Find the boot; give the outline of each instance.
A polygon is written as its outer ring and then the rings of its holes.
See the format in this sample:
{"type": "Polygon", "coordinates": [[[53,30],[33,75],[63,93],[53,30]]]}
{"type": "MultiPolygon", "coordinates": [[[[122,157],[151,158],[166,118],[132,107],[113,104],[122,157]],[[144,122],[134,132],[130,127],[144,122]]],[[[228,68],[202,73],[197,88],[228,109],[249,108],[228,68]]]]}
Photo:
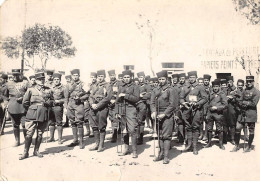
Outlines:
{"type": "Polygon", "coordinates": [[[111,141],[111,143],[115,143],[117,140],[117,128],[114,128],[113,131],[111,141]]]}
{"type": "Polygon", "coordinates": [[[138,124],[136,132],[137,136],[137,143],[139,146],[140,142],[139,144],[140,140],[140,126],[138,124]]]}
{"type": "Polygon", "coordinates": [[[123,136],[124,147],[122,148],[124,148],[122,152],[122,153],[119,154],[119,156],[124,156],[128,154],[130,154],[129,147],[129,135],[127,132],[127,134],[123,136]]]}
{"type": "Polygon", "coordinates": [[[61,126],[59,126],[57,127],[58,131],[58,144],[63,144],[62,139],[63,127],[61,126]]]}
{"type": "Polygon", "coordinates": [[[220,132],[219,135],[219,148],[223,150],[225,150],[225,147],[223,145],[223,132],[220,132]]]}
{"type": "Polygon", "coordinates": [[[179,137],[178,142],[179,143],[183,144],[184,142],[184,129],[183,125],[179,125],[178,128],[179,132],[178,130],[178,139],[179,137]]]}
{"type": "Polygon", "coordinates": [[[223,144],[227,144],[227,132],[224,131],[223,134],[223,144]]]}
{"type": "Polygon", "coordinates": [[[89,136],[90,134],[90,129],[89,122],[86,122],[85,124],[86,130],[86,134],[83,135],[85,136],[89,136]]]}
{"type": "Polygon", "coordinates": [[[203,123],[202,123],[199,128],[200,128],[199,133],[200,135],[198,139],[201,140],[202,140],[203,136],[203,123]]]}
{"type": "Polygon", "coordinates": [[[77,127],[72,127],[73,138],[73,142],[67,146],[70,147],[74,147],[78,145],[79,144],[78,139],[78,131],[77,127]]]}
{"type": "MultiPolygon", "coordinates": [[[[206,123],[205,125],[205,130],[204,135],[202,141],[207,141],[208,139],[208,128],[206,123]]],[[[212,136],[212,133],[211,134],[212,136]]]]}
{"type": "Polygon", "coordinates": [[[137,137],[135,134],[131,136],[132,142],[132,149],[133,151],[132,158],[137,158],[138,157],[137,152],[137,137]]]}
{"type": "Polygon", "coordinates": [[[100,132],[100,141],[99,146],[97,152],[103,152],[105,149],[104,144],[106,132],[104,131],[102,132],[100,132]]]}
{"type": "Polygon", "coordinates": [[[235,145],[235,139],[234,141],[235,133],[235,127],[231,127],[230,133],[231,135],[231,144],[234,145],[235,145]]]}
{"type": "Polygon", "coordinates": [[[254,134],[249,134],[249,138],[248,145],[244,151],[244,153],[249,152],[252,150],[251,146],[254,138],[254,134]]]}
{"type": "Polygon", "coordinates": [[[193,153],[194,155],[198,155],[198,151],[197,144],[198,142],[199,132],[197,131],[193,133],[193,153]]]}
{"type": "Polygon", "coordinates": [[[90,126],[90,133],[89,138],[95,137],[94,136],[94,132],[92,128],[90,126]]]}
{"type": "Polygon", "coordinates": [[[244,137],[245,141],[249,141],[248,132],[248,130],[246,126],[244,130],[243,128],[244,132],[244,137]]]}
{"type": "Polygon", "coordinates": [[[29,157],[29,151],[32,140],[32,137],[25,137],[25,141],[24,154],[23,152],[22,156],[19,157],[19,160],[21,160],[25,159],[29,157]]]}
{"type": "Polygon", "coordinates": [[[26,133],[27,131],[25,127],[23,129],[24,140],[26,137],[26,133]]]}
{"type": "Polygon", "coordinates": [[[78,128],[78,132],[79,142],[79,148],[82,149],[84,148],[83,138],[84,134],[84,128],[82,127],[83,128],[78,128]]]}
{"type": "Polygon", "coordinates": [[[41,154],[40,155],[39,148],[41,144],[42,138],[42,137],[43,136],[39,135],[36,137],[34,150],[33,155],[38,157],[41,158],[44,156],[41,154]]]}
{"type": "Polygon", "coordinates": [[[156,162],[162,160],[163,160],[164,156],[164,144],[163,139],[162,141],[161,139],[159,143],[160,151],[157,157],[154,157],[156,158],[152,161],[156,162]]]}
{"type": "Polygon", "coordinates": [[[89,148],[89,151],[99,150],[98,149],[100,142],[100,135],[99,130],[97,130],[93,131],[93,132],[95,140],[95,145],[93,147],[89,148]]]}
{"type": "Polygon", "coordinates": [[[187,131],[187,135],[186,133],[187,137],[187,144],[184,150],[181,151],[183,152],[187,152],[191,150],[192,144],[192,132],[191,131],[187,131]]]}
{"type": "Polygon", "coordinates": [[[48,142],[52,142],[56,141],[54,140],[55,126],[49,126],[50,134],[50,139],[49,137],[48,142]]]}
{"type": "Polygon", "coordinates": [[[14,127],[13,129],[15,138],[15,142],[14,147],[16,147],[20,145],[20,128],[18,127],[19,128],[14,127]]]}
{"type": "Polygon", "coordinates": [[[235,136],[235,144],[234,148],[229,152],[237,152],[239,149],[240,133],[237,133],[236,131],[235,136]]]}
{"type": "Polygon", "coordinates": [[[170,160],[169,159],[169,155],[168,157],[169,153],[170,145],[170,140],[164,140],[164,157],[163,164],[169,164],[170,160]]]}
{"type": "Polygon", "coordinates": [[[144,126],[140,126],[140,135],[138,140],[137,141],[137,145],[142,145],[143,143],[144,130],[144,126]]]}
{"type": "Polygon", "coordinates": [[[208,133],[208,142],[204,147],[204,148],[208,148],[212,146],[211,142],[212,140],[212,133],[210,130],[208,133]]]}

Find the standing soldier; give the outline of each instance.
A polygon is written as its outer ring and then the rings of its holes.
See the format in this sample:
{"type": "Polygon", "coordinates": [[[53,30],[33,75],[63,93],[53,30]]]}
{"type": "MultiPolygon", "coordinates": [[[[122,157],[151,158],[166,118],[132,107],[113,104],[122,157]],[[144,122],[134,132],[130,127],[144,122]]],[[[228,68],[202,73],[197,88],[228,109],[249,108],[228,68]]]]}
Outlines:
{"type": "Polygon", "coordinates": [[[105,80],[105,70],[100,70],[98,71],[97,72],[97,80],[98,78],[97,86],[95,90],[96,91],[91,92],[89,99],[89,103],[91,108],[89,112],[89,118],[91,127],[92,127],[95,139],[95,145],[88,150],[92,151],[96,150],[101,153],[105,149],[104,144],[105,139],[107,122],[108,112],[108,105],[112,97],[112,93],[111,86],[105,80]]]}
{"type": "Polygon", "coordinates": [[[118,126],[118,121],[116,117],[115,119],[115,103],[114,103],[116,99],[117,93],[119,87],[119,83],[116,79],[115,70],[110,70],[108,72],[110,79],[110,83],[109,83],[111,90],[112,88],[113,94],[112,98],[111,98],[113,103],[110,102],[109,105],[109,118],[111,122],[112,130],[112,134],[111,143],[115,143],[117,140],[117,134],[118,134],[117,130],[118,126]]]}
{"type": "Polygon", "coordinates": [[[212,134],[214,122],[215,122],[217,130],[219,133],[219,145],[220,149],[225,150],[225,148],[223,145],[223,125],[224,119],[223,110],[227,108],[228,103],[227,102],[227,98],[223,91],[220,90],[220,81],[216,80],[212,82],[213,90],[214,91],[210,92],[210,98],[208,103],[208,107],[209,113],[208,111],[207,118],[208,124],[207,126],[208,130],[207,134],[208,138],[208,142],[205,148],[211,147],[212,134]]]}
{"type": "Polygon", "coordinates": [[[204,128],[203,123],[201,129],[202,134],[199,136],[202,136],[198,139],[203,139],[201,140],[206,141],[207,139],[207,130],[208,132],[207,123],[207,118],[206,118],[208,111],[209,100],[211,91],[212,91],[210,84],[211,76],[207,74],[204,74],[203,78],[203,82],[205,91],[207,94],[208,98],[208,102],[205,103],[203,107],[203,122],[205,126],[205,132],[203,137],[203,126],[204,128]]]}
{"type": "Polygon", "coordinates": [[[21,76],[20,69],[14,69],[12,70],[13,78],[14,80],[7,83],[7,88],[5,92],[5,96],[9,98],[8,107],[8,111],[10,115],[12,121],[15,139],[15,147],[20,145],[20,124],[22,123],[24,137],[25,135],[25,127],[24,123],[25,119],[26,111],[22,103],[23,97],[27,89],[27,87],[23,81],[21,81],[20,74],[21,76]]]}
{"type": "Polygon", "coordinates": [[[45,86],[49,87],[50,89],[52,87],[53,83],[53,76],[54,70],[46,70],[47,78],[46,83],[45,81],[45,86]]]}
{"type": "MultiPolygon", "coordinates": [[[[66,82],[65,86],[71,83],[72,80],[71,75],[67,75],[65,76],[66,82]]],[[[69,127],[69,121],[68,117],[64,112],[64,116],[66,120],[65,125],[64,123],[63,127],[69,127]]]]}
{"type": "Polygon", "coordinates": [[[228,100],[227,118],[227,123],[229,131],[228,130],[230,139],[231,137],[231,142],[234,146],[235,142],[234,140],[236,124],[237,120],[236,104],[236,101],[234,96],[233,93],[236,89],[236,88],[233,83],[234,79],[233,80],[233,76],[228,76],[227,78],[228,86],[226,96],[227,94],[228,100]]]}
{"type": "Polygon", "coordinates": [[[31,75],[30,77],[29,75],[30,82],[29,87],[35,87],[36,86],[36,82],[35,75],[31,75]]]}
{"type": "MultiPolygon", "coordinates": [[[[157,123],[159,124],[159,130],[157,127],[157,135],[158,135],[160,151],[158,157],[155,158],[154,161],[159,161],[163,159],[163,164],[168,164],[169,162],[169,152],[172,135],[173,123],[173,113],[177,107],[179,103],[178,96],[179,95],[175,94],[175,90],[167,83],[167,71],[162,71],[156,74],[158,78],[159,82],[159,86],[153,89],[151,99],[151,105],[152,117],[153,119],[157,118],[158,119],[157,123]]],[[[156,127],[158,126],[157,124],[156,127]]]]}
{"type": "Polygon", "coordinates": [[[67,84],[71,83],[72,80],[71,75],[67,75],[65,76],[66,82],[67,84]]]}
{"type": "Polygon", "coordinates": [[[252,148],[251,146],[254,138],[255,124],[257,120],[257,106],[259,99],[260,92],[254,87],[254,76],[246,76],[246,87],[239,102],[239,107],[241,108],[241,112],[238,117],[238,122],[236,127],[235,142],[235,146],[231,152],[235,152],[239,150],[239,145],[241,130],[243,128],[247,125],[249,129],[249,139],[248,144],[244,152],[250,152],[252,148]]]}
{"type": "Polygon", "coordinates": [[[58,144],[62,144],[62,135],[63,129],[62,125],[63,115],[63,105],[65,101],[64,90],[65,89],[63,85],[61,83],[61,74],[59,73],[54,73],[53,76],[53,85],[51,89],[53,94],[54,100],[54,104],[52,108],[51,115],[54,116],[50,118],[52,118],[52,122],[51,120],[49,125],[50,133],[50,137],[48,141],[51,142],[55,141],[54,137],[55,129],[55,125],[57,126],[58,132],[58,144]]]}
{"type": "Polygon", "coordinates": [[[42,138],[44,131],[48,125],[49,110],[48,109],[52,107],[53,103],[53,97],[51,89],[45,86],[44,85],[45,77],[43,72],[40,72],[35,74],[37,85],[34,87],[29,88],[25,94],[22,102],[25,108],[28,109],[26,116],[26,120],[25,124],[26,132],[24,152],[20,158],[18,159],[22,160],[28,158],[29,154],[29,150],[35,130],[37,131],[37,136],[35,141],[35,145],[33,155],[39,157],[43,157],[43,155],[39,153],[39,148],[42,141],[42,138]]]}
{"type": "Polygon", "coordinates": [[[192,72],[188,72],[189,82],[189,84],[186,84],[181,92],[180,97],[180,102],[184,108],[183,113],[183,117],[185,124],[187,132],[187,139],[188,143],[186,147],[183,151],[188,151],[190,150],[192,146],[192,141],[193,143],[193,154],[196,155],[198,154],[197,144],[199,135],[199,129],[202,122],[203,114],[203,106],[207,101],[207,95],[203,87],[204,86],[198,86],[197,81],[196,83],[197,73],[196,71],[190,71],[192,72]]]}
{"type": "MultiPolygon", "coordinates": [[[[228,108],[224,110],[223,115],[224,113],[224,117],[223,132],[223,144],[227,144],[228,127],[227,119],[228,117],[227,118],[228,114],[228,108]]],[[[225,79],[220,79],[221,86],[221,90],[225,93],[226,96],[227,94],[227,88],[228,88],[227,84],[227,80],[225,79]]],[[[217,132],[217,130],[215,133],[216,136],[217,132]]]]}
{"type": "Polygon", "coordinates": [[[7,108],[6,110],[7,102],[7,97],[4,95],[7,87],[6,84],[8,77],[7,75],[2,73],[1,75],[0,73],[0,128],[3,134],[2,126],[2,122],[3,124],[4,117],[6,114],[7,108]]]}
{"type": "MultiPolygon", "coordinates": [[[[86,134],[84,136],[94,137],[92,129],[90,126],[89,119],[89,113],[90,109],[89,100],[89,96],[88,98],[84,103],[84,122],[86,129],[86,134]]],[[[95,90],[97,86],[97,76],[96,72],[92,72],[90,73],[91,83],[89,85],[89,89],[90,95],[94,90],[95,92],[95,90]]]]}
{"type": "Polygon", "coordinates": [[[130,153],[129,148],[129,135],[130,135],[132,142],[132,152],[133,150],[132,158],[137,158],[137,138],[136,131],[138,126],[137,117],[136,103],[140,100],[140,90],[138,86],[134,84],[134,83],[131,78],[132,74],[130,70],[126,70],[122,72],[123,78],[123,82],[120,86],[118,92],[118,96],[117,94],[115,113],[116,111],[116,117],[121,119],[121,129],[124,130],[126,129],[127,133],[123,135],[124,149],[121,155],[122,156],[124,156],[130,153]]]}
{"type": "MultiPolygon", "coordinates": [[[[180,92],[179,91],[179,84],[178,86],[179,78],[179,74],[173,74],[172,77],[172,87],[176,90],[178,91],[176,93],[180,92]]],[[[176,112],[174,112],[174,121],[173,132],[173,136],[176,136],[177,135],[179,139],[178,131],[178,127],[177,118],[178,107],[176,110],[176,112]]]]}
{"type": "Polygon", "coordinates": [[[84,128],[83,130],[84,114],[84,102],[87,98],[86,94],[88,91],[87,87],[80,79],[80,70],[78,69],[73,69],[71,72],[72,78],[72,82],[68,84],[65,88],[64,94],[65,96],[65,111],[71,123],[72,130],[73,136],[73,142],[67,146],[69,147],[73,147],[79,144],[79,148],[82,149],[84,148],[83,142],[84,128]],[[78,140],[79,137],[79,142],[78,140]]]}
{"type": "Polygon", "coordinates": [[[146,116],[148,113],[149,103],[151,95],[151,90],[152,90],[150,85],[145,83],[145,76],[144,72],[139,72],[137,74],[139,81],[139,85],[140,97],[140,101],[136,103],[137,107],[137,119],[138,123],[137,132],[137,145],[139,145],[143,144],[144,129],[146,116]]]}

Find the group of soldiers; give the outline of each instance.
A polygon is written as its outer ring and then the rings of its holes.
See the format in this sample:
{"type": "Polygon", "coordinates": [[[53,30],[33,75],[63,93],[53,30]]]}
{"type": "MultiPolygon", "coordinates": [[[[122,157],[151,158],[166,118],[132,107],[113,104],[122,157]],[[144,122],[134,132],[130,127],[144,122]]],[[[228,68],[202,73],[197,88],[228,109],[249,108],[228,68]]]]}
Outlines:
{"type": "Polygon", "coordinates": [[[169,78],[167,71],[157,72],[157,77],[151,78],[143,72],[137,73],[137,79],[132,71],[126,70],[117,76],[114,70],[107,71],[110,81],[106,83],[106,70],[101,70],[90,73],[91,84],[84,84],[80,78],[80,69],[71,70],[71,75],[65,76],[67,84],[61,84],[62,75],[51,70],[43,72],[40,71],[29,77],[28,81],[21,74],[21,70],[13,68],[11,78],[2,72],[0,78],[0,99],[1,103],[0,116],[1,128],[4,122],[5,112],[8,112],[12,122],[16,146],[20,146],[20,125],[22,125],[23,133],[25,140],[23,153],[19,160],[28,158],[33,135],[37,132],[33,156],[44,157],[39,151],[44,131],[50,131],[49,142],[55,141],[54,136],[56,128],[58,132],[58,144],[63,144],[63,115],[65,113],[72,129],[73,141],[67,146],[72,147],[79,146],[80,149],[84,149],[84,125],[87,131],[85,135],[95,139],[94,146],[88,150],[100,152],[105,150],[104,144],[106,136],[107,120],[111,121],[112,130],[111,143],[117,143],[120,135],[123,146],[120,156],[131,154],[129,144],[131,139],[132,158],[138,158],[137,150],[138,146],[144,143],[145,121],[150,128],[150,133],[158,142],[159,151],[154,161],[163,161],[163,164],[168,164],[172,137],[177,136],[178,144],[185,144],[184,152],[193,151],[194,156],[198,154],[198,141],[202,140],[207,142],[204,148],[212,147],[212,137],[218,137],[220,149],[225,150],[224,144],[230,141],[235,147],[230,151],[235,152],[239,150],[241,130],[244,130],[244,138],[248,142],[244,152],[251,152],[254,136],[255,124],[257,120],[257,104],[259,100],[259,92],[254,86],[254,76],[246,76],[245,80],[237,79],[237,87],[235,87],[233,76],[229,76],[224,79],[216,79],[211,82],[211,76],[207,74],[198,79],[196,70],[187,73],[174,74],[169,78]],[[214,122],[217,130],[214,132],[214,122]]]}

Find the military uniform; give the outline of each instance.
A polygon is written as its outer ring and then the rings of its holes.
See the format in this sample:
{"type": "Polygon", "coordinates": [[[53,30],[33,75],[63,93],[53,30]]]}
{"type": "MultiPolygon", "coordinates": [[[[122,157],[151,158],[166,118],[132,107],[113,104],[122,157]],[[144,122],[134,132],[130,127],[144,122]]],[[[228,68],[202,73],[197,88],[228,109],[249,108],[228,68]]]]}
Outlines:
{"type": "MultiPolygon", "coordinates": [[[[156,128],[157,126],[157,130],[158,138],[160,139],[159,143],[160,151],[159,156],[153,161],[158,161],[163,159],[163,154],[164,156],[164,164],[168,164],[169,162],[169,157],[168,157],[172,135],[173,123],[173,112],[177,109],[179,104],[179,100],[178,96],[175,91],[167,82],[163,85],[161,85],[153,89],[151,97],[151,106],[152,116],[153,114],[158,117],[157,123],[156,128]],[[163,118],[159,118],[162,114],[166,115],[163,118]],[[158,124],[159,126],[159,131],[158,128],[158,124]]],[[[167,78],[167,72],[165,71],[162,71],[156,74],[158,78],[164,77],[167,78]]]]}
{"type": "MultiPolygon", "coordinates": [[[[188,83],[190,84],[186,84],[181,92],[180,97],[180,103],[184,105],[185,108],[182,112],[185,123],[187,134],[187,138],[188,144],[184,150],[185,151],[186,151],[190,150],[192,142],[193,142],[193,152],[196,156],[198,154],[197,145],[199,133],[199,129],[201,124],[203,120],[203,106],[207,101],[207,94],[204,89],[203,86],[198,86],[197,82],[192,83],[194,84],[188,83]],[[187,107],[184,102],[190,103],[194,102],[193,101],[195,102],[195,106],[187,107]]],[[[193,72],[188,72],[188,76],[197,76],[197,72],[191,71],[193,72]]]]}
{"type": "MultiPolygon", "coordinates": [[[[15,145],[13,146],[19,146],[20,144],[20,125],[22,122],[23,132],[25,137],[25,125],[24,125],[26,110],[23,105],[22,103],[23,97],[27,89],[27,87],[23,81],[19,81],[15,82],[16,81],[11,81],[7,83],[7,87],[5,92],[5,96],[8,97],[9,101],[8,102],[8,111],[12,121],[15,139],[15,145]]],[[[14,69],[13,71],[12,69],[13,75],[20,75],[20,70],[18,69],[14,69]]]]}
{"type": "MultiPolygon", "coordinates": [[[[138,102],[137,103],[137,119],[138,123],[137,134],[137,144],[139,145],[143,144],[144,129],[146,116],[147,116],[150,107],[150,103],[151,91],[152,90],[150,85],[143,82],[141,83],[139,80],[139,85],[140,94],[142,94],[142,97],[140,97],[140,101],[138,102]]],[[[140,72],[138,73],[137,74],[138,78],[142,76],[145,77],[145,76],[144,72],[140,72]]]]}
{"type": "Polygon", "coordinates": [[[44,85],[47,87],[52,88],[53,84],[53,80],[52,75],[53,77],[54,70],[46,70],[46,74],[52,77],[48,78],[50,79],[44,82],[46,83],[44,85]]]}
{"type": "MultiPolygon", "coordinates": [[[[115,112],[121,116],[121,128],[124,132],[126,131],[123,136],[124,148],[124,150],[122,154],[123,155],[129,154],[129,136],[131,136],[133,153],[132,157],[135,158],[137,157],[137,138],[136,131],[138,126],[136,104],[140,99],[140,90],[138,86],[134,84],[134,82],[130,81],[132,82],[128,83],[123,82],[123,83],[119,88],[117,97],[116,101],[115,112]],[[120,97],[119,94],[125,94],[125,96],[120,97]]],[[[123,76],[128,75],[132,75],[131,71],[127,70],[123,72],[123,76]]]]}
{"type": "MultiPolygon", "coordinates": [[[[21,160],[27,158],[28,158],[29,154],[28,155],[29,150],[35,130],[37,131],[37,135],[35,143],[34,151],[33,155],[35,156],[42,157],[42,154],[39,153],[39,148],[42,141],[42,137],[45,130],[48,125],[49,111],[53,104],[53,95],[51,89],[45,86],[36,85],[35,87],[29,88],[25,94],[22,102],[26,109],[28,109],[26,116],[25,128],[26,128],[25,146],[23,155],[19,158],[21,160]]],[[[36,78],[37,79],[44,78],[44,73],[40,72],[35,74],[36,78]]]]}
{"type": "MultiPolygon", "coordinates": [[[[53,85],[51,89],[53,94],[54,100],[54,104],[51,110],[51,120],[49,124],[50,133],[50,137],[48,141],[50,142],[54,141],[55,126],[57,126],[58,132],[58,138],[59,144],[62,144],[62,134],[63,130],[62,126],[63,114],[63,105],[65,101],[65,99],[64,92],[65,88],[61,83],[57,85],[53,85]]],[[[53,73],[53,78],[57,78],[61,79],[61,74],[57,73],[53,73]]]]}
{"type": "MultiPolygon", "coordinates": [[[[251,147],[254,137],[255,123],[257,120],[257,105],[259,101],[260,92],[254,86],[250,87],[247,86],[243,93],[242,94],[241,98],[238,103],[240,108],[241,112],[238,117],[238,122],[236,127],[235,142],[235,146],[232,151],[236,151],[239,150],[239,143],[240,139],[241,129],[247,125],[249,129],[249,139],[247,148],[243,151],[247,152],[251,151],[251,147]]],[[[248,81],[254,81],[254,76],[247,76],[246,78],[248,84],[248,81]]]]}
{"type": "MultiPolygon", "coordinates": [[[[84,114],[85,114],[84,109],[84,102],[87,98],[87,93],[88,89],[82,81],[78,80],[79,81],[73,81],[66,86],[65,89],[64,93],[65,97],[65,101],[64,105],[67,110],[67,115],[71,124],[73,136],[73,142],[67,146],[72,147],[73,147],[79,144],[80,149],[84,148],[83,142],[84,128],[83,130],[84,114]],[[79,141],[78,143],[78,139],[79,137],[79,141]]],[[[79,69],[75,69],[71,71],[71,74],[78,74],[79,76],[80,72],[79,69]]]]}
{"type": "MultiPolygon", "coordinates": [[[[224,114],[223,116],[224,109],[226,109],[228,104],[226,95],[225,95],[223,91],[220,90],[217,92],[212,91],[210,94],[210,98],[208,104],[208,111],[206,119],[207,119],[208,125],[207,123],[208,135],[208,142],[206,146],[204,147],[211,147],[211,143],[213,127],[214,123],[215,122],[217,130],[219,133],[219,142],[221,150],[226,148],[223,145],[223,130],[224,114]]],[[[216,85],[220,86],[220,82],[216,81],[212,81],[212,86],[216,85]]]]}
{"type": "Polygon", "coordinates": [[[8,98],[4,95],[7,87],[6,85],[6,81],[8,78],[9,77],[5,74],[1,74],[0,76],[2,81],[0,85],[0,128],[2,132],[0,133],[3,133],[2,126],[2,125],[6,111],[7,99],[8,98]]]}
{"type": "MultiPolygon", "coordinates": [[[[108,112],[108,105],[112,97],[112,91],[111,87],[108,82],[103,81],[102,82],[98,82],[95,91],[93,91],[90,95],[89,100],[89,104],[91,108],[89,112],[89,119],[91,127],[92,127],[95,139],[95,144],[91,149],[90,147],[90,151],[98,150],[98,152],[100,152],[104,150],[104,143],[105,139],[107,122],[108,112]],[[96,109],[93,109],[92,106],[94,104],[98,105],[96,109]]],[[[99,70],[101,71],[97,71],[97,76],[102,75],[106,76],[105,75],[105,71],[103,70],[99,70]]]]}

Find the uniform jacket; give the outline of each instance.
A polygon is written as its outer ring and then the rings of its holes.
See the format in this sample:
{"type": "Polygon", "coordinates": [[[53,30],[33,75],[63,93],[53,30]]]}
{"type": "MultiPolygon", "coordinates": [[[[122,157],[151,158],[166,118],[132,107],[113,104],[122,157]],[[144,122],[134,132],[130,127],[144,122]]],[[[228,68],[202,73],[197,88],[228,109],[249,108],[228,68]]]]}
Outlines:
{"type": "Polygon", "coordinates": [[[8,98],[4,95],[7,88],[7,86],[5,82],[4,84],[0,85],[0,103],[3,103],[1,102],[7,101],[8,98]]]}
{"type": "Polygon", "coordinates": [[[7,86],[5,91],[4,94],[8,99],[9,100],[8,105],[8,112],[12,114],[22,114],[26,112],[26,111],[23,105],[22,104],[22,99],[27,89],[27,87],[25,83],[23,82],[17,82],[11,81],[7,83],[7,86]]]}
{"type": "Polygon", "coordinates": [[[27,109],[28,109],[26,116],[26,119],[31,120],[42,122],[47,121],[48,116],[47,113],[48,112],[46,107],[43,106],[43,103],[49,100],[53,101],[53,95],[52,91],[49,87],[43,86],[42,87],[37,85],[35,87],[31,88],[28,89],[24,96],[23,101],[23,106],[27,109]]]}
{"type": "MultiPolygon", "coordinates": [[[[258,90],[254,87],[250,89],[247,89],[247,88],[243,91],[242,96],[239,102],[239,105],[241,109],[245,112],[245,122],[256,122],[257,120],[257,106],[259,99],[259,90],[258,90]],[[246,108],[242,106],[245,105],[246,105],[246,108]]],[[[242,116],[242,112],[238,117],[238,121],[242,121],[243,123],[244,119],[240,116],[242,116]]]]}
{"type": "Polygon", "coordinates": [[[212,94],[212,88],[209,84],[208,86],[203,86],[205,91],[207,94],[208,98],[208,102],[205,103],[203,107],[203,112],[204,116],[206,116],[208,112],[210,97],[211,92],[212,94]]]}
{"type": "Polygon", "coordinates": [[[208,104],[209,104],[208,108],[209,108],[208,110],[212,113],[216,113],[223,114],[223,110],[226,109],[228,104],[226,95],[225,94],[223,91],[220,90],[216,93],[212,91],[210,94],[210,96],[208,104]],[[210,109],[214,106],[218,107],[217,108],[217,110],[214,110],[210,109]]]}
{"type": "Polygon", "coordinates": [[[140,100],[148,103],[149,105],[151,96],[152,88],[149,84],[143,83],[141,83],[138,85],[140,90],[140,94],[142,94],[143,92],[144,95],[140,100]]]}
{"type": "Polygon", "coordinates": [[[64,104],[65,100],[65,94],[64,96],[65,87],[61,84],[60,84],[56,86],[54,84],[51,89],[53,94],[54,100],[58,100],[60,102],[54,104],[56,105],[60,105],[64,104]]]}
{"type": "Polygon", "coordinates": [[[169,85],[171,84],[167,84],[163,86],[159,86],[153,89],[151,97],[151,111],[154,112],[158,112],[157,113],[161,112],[167,116],[168,117],[172,116],[173,113],[178,106],[179,102],[178,94],[176,94],[176,89],[173,89],[173,87],[169,85]],[[158,111],[158,103],[159,105],[159,112],[156,111],[158,111]]]}
{"type": "Polygon", "coordinates": [[[197,103],[199,106],[199,108],[203,106],[208,100],[207,98],[208,98],[207,94],[204,89],[203,86],[198,86],[197,82],[191,84],[190,83],[185,85],[183,89],[180,94],[180,103],[189,102],[189,95],[197,96],[197,103]]]}

